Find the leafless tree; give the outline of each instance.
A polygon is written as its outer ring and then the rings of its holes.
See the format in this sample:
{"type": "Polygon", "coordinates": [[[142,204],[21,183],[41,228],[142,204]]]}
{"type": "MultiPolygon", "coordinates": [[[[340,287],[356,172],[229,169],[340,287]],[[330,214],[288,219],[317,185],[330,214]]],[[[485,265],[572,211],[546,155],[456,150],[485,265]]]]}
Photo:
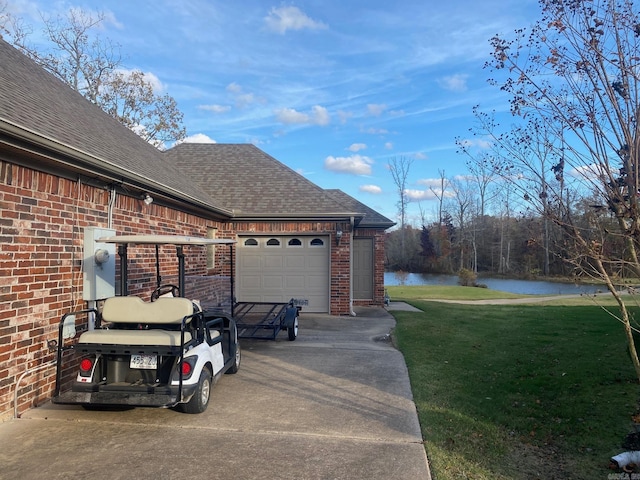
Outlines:
{"type": "Polygon", "coordinates": [[[186,137],[186,131],[182,125],[183,115],[173,97],[157,93],[154,82],[139,70],[127,71],[123,66],[119,47],[107,39],[92,33],[106,21],[104,12],[91,13],[71,8],[65,16],[42,16],[44,27],[44,36],[49,42],[45,45],[31,45],[30,40],[33,27],[25,24],[23,19],[5,15],[5,20],[0,27],[16,47],[43,67],[145,139],[156,146],[161,147],[167,142],[181,140],[186,137]]]}
{"type": "MultiPolygon", "coordinates": [[[[614,265],[622,263],[639,277],[640,218],[639,203],[640,181],[638,167],[640,141],[638,115],[640,103],[640,16],[633,0],[541,0],[542,17],[529,29],[519,29],[510,40],[499,35],[492,38],[492,57],[486,66],[495,74],[490,82],[509,94],[512,114],[543,127],[547,138],[545,148],[554,183],[539,184],[539,191],[529,192],[530,205],[540,206],[541,213],[565,231],[565,258],[573,264],[578,272],[593,276],[604,282],[618,304],[618,313],[610,312],[623,324],[636,373],[640,381],[640,364],[635,347],[631,320],[625,297],[619,291],[612,273],[614,265]],[[601,205],[595,205],[590,225],[586,226],[577,221],[572,210],[572,200],[588,194],[602,200],[601,205]],[[612,237],[623,240],[626,247],[617,253],[607,247],[612,237]],[[603,224],[613,217],[618,228],[613,231],[604,229],[603,224]],[[540,195],[544,196],[546,202],[539,202],[540,195]]],[[[523,170],[510,177],[516,185],[523,186],[516,174],[525,174],[523,170]]]]}
{"type": "Polygon", "coordinates": [[[405,157],[394,158],[389,160],[388,165],[389,170],[391,173],[398,195],[398,209],[400,218],[401,240],[402,259],[406,259],[406,241],[405,234],[408,198],[406,193],[407,187],[407,181],[410,169],[413,162],[412,160],[405,157]]]}

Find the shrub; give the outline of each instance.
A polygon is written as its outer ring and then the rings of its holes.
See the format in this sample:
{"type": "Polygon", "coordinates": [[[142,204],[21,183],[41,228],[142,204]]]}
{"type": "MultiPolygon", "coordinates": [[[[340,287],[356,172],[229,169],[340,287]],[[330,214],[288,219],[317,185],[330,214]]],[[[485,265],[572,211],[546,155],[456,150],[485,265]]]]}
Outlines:
{"type": "Polygon", "coordinates": [[[458,281],[459,285],[464,286],[476,286],[477,275],[473,271],[463,268],[458,271],[459,280],[458,281]]]}

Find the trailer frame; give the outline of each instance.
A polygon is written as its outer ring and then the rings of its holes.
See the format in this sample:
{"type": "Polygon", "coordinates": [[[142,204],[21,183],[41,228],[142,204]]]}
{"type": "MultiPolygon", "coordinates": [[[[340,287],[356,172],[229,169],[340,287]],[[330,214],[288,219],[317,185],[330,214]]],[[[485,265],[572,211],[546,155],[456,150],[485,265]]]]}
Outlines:
{"type": "Polygon", "coordinates": [[[235,302],[232,307],[232,317],[235,319],[239,338],[252,339],[264,339],[275,340],[278,335],[281,331],[286,331],[288,340],[293,341],[297,338],[298,332],[298,318],[301,307],[295,305],[295,300],[292,299],[287,302],[235,302]]]}

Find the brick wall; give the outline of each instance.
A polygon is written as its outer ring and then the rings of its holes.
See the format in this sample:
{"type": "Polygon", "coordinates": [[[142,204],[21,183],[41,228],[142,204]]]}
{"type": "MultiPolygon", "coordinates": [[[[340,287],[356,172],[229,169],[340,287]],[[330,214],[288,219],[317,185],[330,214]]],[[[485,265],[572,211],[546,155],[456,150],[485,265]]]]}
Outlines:
{"type": "MultiPolygon", "coordinates": [[[[83,308],[81,264],[82,260],[83,228],[89,226],[107,228],[109,191],[0,161],[0,421],[13,413],[13,395],[17,379],[26,371],[52,361],[55,355],[47,349],[47,341],[57,338],[57,328],[62,314],[83,308]]],[[[140,199],[118,195],[115,202],[112,227],[120,234],[154,233],[206,236],[207,227],[217,227],[221,238],[229,234],[224,227],[202,218],[174,210],[154,203],[147,207],[140,199]]],[[[55,367],[51,366],[26,376],[19,389],[18,412],[47,400],[53,391],[55,367]]],[[[138,266],[130,273],[135,287],[130,293],[150,293],[156,285],[153,247],[147,252],[129,251],[138,266]]],[[[193,259],[187,256],[187,274],[192,275],[206,275],[206,253],[193,259]]],[[[175,253],[166,251],[164,255],[176,265],[175,253]]],[[[221,266],[215,274],[228,274],[228,267],[221,266]]]]}

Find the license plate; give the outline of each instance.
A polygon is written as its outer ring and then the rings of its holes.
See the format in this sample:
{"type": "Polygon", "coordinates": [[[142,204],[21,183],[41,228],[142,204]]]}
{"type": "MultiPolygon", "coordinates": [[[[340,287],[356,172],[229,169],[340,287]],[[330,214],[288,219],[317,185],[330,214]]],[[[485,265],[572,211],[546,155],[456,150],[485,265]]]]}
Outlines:
{"type": "Polygon", "coordinates": [[[131,356],[130,363],[130,368],[135,369],[157,369],[157,355],[140,355],[136,354],[131,356]]]}

